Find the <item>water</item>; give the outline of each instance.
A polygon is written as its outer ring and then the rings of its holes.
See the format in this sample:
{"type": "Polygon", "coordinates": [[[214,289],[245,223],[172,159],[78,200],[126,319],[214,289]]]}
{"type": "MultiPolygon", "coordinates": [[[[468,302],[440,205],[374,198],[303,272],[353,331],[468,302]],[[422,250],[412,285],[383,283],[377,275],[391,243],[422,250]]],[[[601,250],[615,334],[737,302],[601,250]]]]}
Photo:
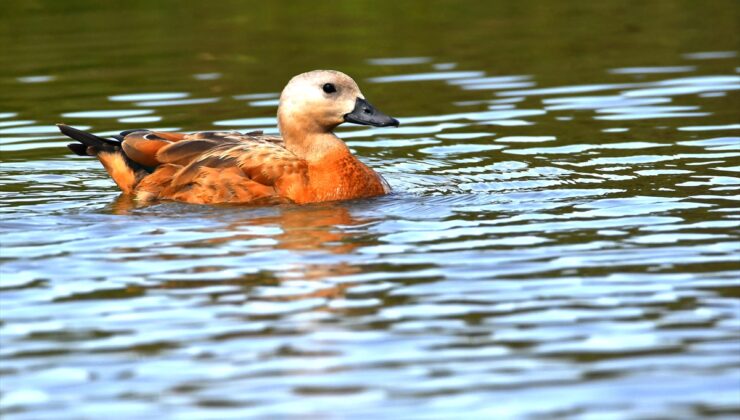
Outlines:
{"type": "Polygon", "coordinates": [[[740,228],[740,64],[737,2],[622,2],[476,3],[426,2],[414,14],[387,0],[353,5],[264,2],[247,7],[236,2],[95,5],[83,1],[27,2],[10,0],[0,13],[0,172],[2,224],[0,288],[0,409],[5,419],[84,418],[243,418],[247,417],[390,418],[510,417],[627,418],[731,417],[740,415],[740,228]],[[275,98],[290,75],[313,68],[336,68],[353,74],[372,103],[402,121],[399,129],[342,128],[340,134],[362,159],[383,174],[395,189],[391,195],[374,199],[296,207],[197,206],[169,202],[141,208],[120,195],[96,161],[70,155],[53,124],[63,122],[102,133],[140,127],[179,130],[229,129],[274,131],[275,98]]]}

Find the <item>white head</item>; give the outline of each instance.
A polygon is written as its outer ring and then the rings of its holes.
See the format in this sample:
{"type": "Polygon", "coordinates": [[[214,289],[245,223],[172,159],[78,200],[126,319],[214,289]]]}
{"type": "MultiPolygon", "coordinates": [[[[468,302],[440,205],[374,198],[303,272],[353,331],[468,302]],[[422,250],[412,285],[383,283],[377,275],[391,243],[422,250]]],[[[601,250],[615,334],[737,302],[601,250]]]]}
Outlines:
{"type": "Polygon", "coordinates": [[[377,126],[398,126],[398,121],[377,110],[366,101],[358,86],[352,78],[341,72],[330,70],[316,70],[295,76],[289,82],[282,92],[278,109],[278,120],[281,131],[285,135],[290,126],[305,132],[329,132],[341,123],[346,122],[377,126]]]}

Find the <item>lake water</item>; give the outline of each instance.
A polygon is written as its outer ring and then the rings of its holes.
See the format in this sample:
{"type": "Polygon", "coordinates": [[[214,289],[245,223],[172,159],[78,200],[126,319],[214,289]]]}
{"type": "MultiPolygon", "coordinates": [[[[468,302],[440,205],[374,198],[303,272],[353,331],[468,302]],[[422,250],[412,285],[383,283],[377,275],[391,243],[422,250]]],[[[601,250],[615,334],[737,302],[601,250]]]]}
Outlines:
{"type": "Polygon", "coordinates": [[[740,27],[740,3],[732,1],[466,2],[438,1],[407,3],[381,0],[357,3],[184,1],[112,3],[5,0],[0,8],[0,182],[2,188],[0,258],[0,412],[5,419],[98,418],[497,418],[687,418],[740,416],[740,27]],[[395,191],[388,196],[351,202],[271,207],[203,206],[169,203],[140,207],[120,195],[96,160],[71,155],[53,124],[62,122],[104,134],[131,128],[192,131],[213,129],[275,132],[276,97],[291,75],[316,68],[335,68],[353,75],[370,101],[402,122],[399,129],[340,128],[339,133],[360,158],[385,176],[395,191]]]}

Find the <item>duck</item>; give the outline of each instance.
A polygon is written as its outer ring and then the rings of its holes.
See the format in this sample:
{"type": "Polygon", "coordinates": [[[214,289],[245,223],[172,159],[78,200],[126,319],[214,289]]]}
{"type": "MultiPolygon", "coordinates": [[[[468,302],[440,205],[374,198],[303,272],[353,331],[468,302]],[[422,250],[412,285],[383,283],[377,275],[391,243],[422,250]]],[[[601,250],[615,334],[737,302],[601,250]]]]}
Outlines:
{"type": "Polygon", "coordinates": [[[357,84],[350,76],[336,70],[315,70],[294,76],[281,92],[277,113],[280,136],[265,135],[261,130],[244,133],[233,131],[206,131],[184,133],[143,130],[128,130],[107,139],[62,123],[57,125],[61,132],[77,142],[66,145],[75,155],[96,157],[124,195],[131,196],[136,202],[149,203],[165,200],[199,204],[271,204],[284,203],[303,204],[364,198],[388,194],[391,189],[383,177],[358,159],[333,131],[341,124],[350,123],[380,127],[398,127],[398,120],[381,112],[365,99],[357,84]]]}

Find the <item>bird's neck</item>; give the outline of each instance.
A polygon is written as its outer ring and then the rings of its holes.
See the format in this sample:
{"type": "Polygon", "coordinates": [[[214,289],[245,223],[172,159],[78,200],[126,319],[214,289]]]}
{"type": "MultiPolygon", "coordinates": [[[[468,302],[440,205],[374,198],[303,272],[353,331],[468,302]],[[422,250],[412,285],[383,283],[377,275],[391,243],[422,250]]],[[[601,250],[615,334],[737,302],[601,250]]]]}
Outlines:
{"type": "Polygon", "coordinates": [[[284,121],[279,117],[279,128],[285,142],[285,147],[290,151],[300,158],[304,159],[310,163],[317,163],[329,159],[342,158],[351,154],[347,145],[331,131],[324,128],[319,127],[314,123],[308,121],[304,124],[300,121],[284,121]]]}

